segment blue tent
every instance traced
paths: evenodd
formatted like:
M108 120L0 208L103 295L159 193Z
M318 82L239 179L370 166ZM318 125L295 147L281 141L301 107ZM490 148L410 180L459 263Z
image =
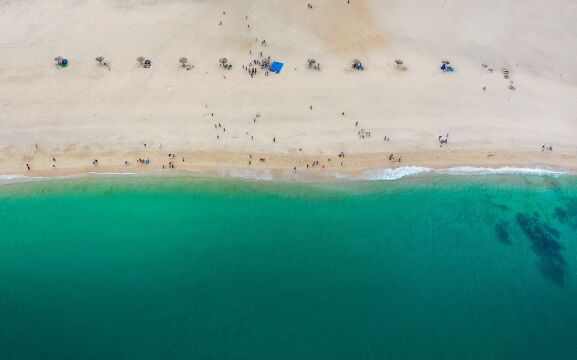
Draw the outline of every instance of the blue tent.
M274 72L279 74L285 64L278 62L274 62L270 65L269 69Z

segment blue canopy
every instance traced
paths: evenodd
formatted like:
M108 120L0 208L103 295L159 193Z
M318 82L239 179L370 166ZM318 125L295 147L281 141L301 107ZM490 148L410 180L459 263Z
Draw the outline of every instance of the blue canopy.
M269 66L270 70L276 73L280 73L284 65L283 63L278 62L274 62Z

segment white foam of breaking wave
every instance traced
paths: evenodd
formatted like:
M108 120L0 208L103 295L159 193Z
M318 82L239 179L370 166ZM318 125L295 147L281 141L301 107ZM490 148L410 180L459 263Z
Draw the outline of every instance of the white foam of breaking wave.
M545 169L537 168L526 168L504 167L498 168L476 167L456 167L444 169L437 170L436 172L444 174L457 175L464 175L475 174L479 175L490 174L516 174L539 175L560 175L568 173L566 172L549 170Z
M374 169L365 171L361 174L361 178L365 180L395 180L400 179L407 176L411 176L432 171L432 169L426 167L408 166L406 167L392 168Z
M136 173L132 172L92 172L88 172L88 174L93 175L112 176L121 176L132 175L136 175Z
M221 175L228 177L248 179L257 180L273 180L273 176L271 170L265 170L259 171L240 168L228 168L221 171Z
M3 174L5 175L0 175L0 183L4 185L4 184L8 184L25 181L30 181L34 180L47 179L46 177L31 176L27 176L18 174Z
M29 178L27 176L15 174L14 175L10 174L5 174L7 175L0 175L0 181L9 181L13 180Z
M337 172L333 172L335 173L330 173L326 176L333 177L336 179L349 179L349 175L344 174Z

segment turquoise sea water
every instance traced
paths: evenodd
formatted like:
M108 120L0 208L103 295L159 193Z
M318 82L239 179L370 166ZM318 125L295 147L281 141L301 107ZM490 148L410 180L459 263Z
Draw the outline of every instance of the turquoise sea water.
M444 177L433 174L394 181L315 183L258 182L192 178L98 178L46 181L0 186L0 359L577 359L577 178L510 175Z

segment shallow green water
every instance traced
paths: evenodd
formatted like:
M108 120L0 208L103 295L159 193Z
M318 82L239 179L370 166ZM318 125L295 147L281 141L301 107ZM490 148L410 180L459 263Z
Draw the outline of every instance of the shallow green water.
M185 178L125 178L46 181L0 186L0 359L577 359L577 179L518 176L427 176L388 182L284 183Z

